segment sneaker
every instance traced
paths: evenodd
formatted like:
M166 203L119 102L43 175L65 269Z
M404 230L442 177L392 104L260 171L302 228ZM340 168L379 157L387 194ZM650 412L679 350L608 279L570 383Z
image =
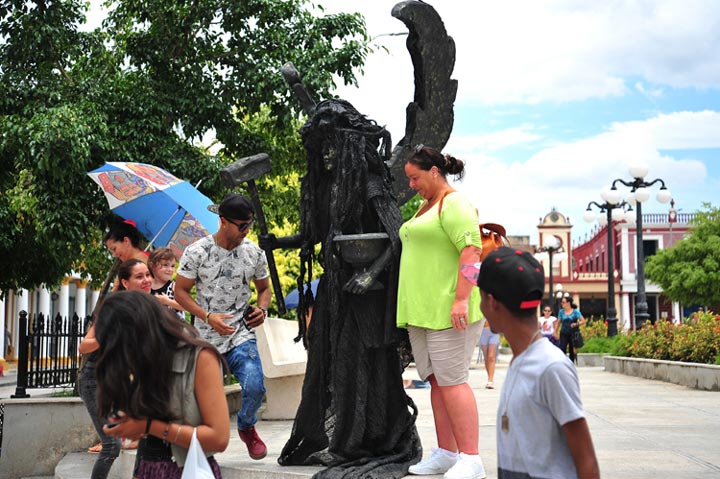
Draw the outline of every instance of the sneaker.
M254 426L244 430L237 429L241 440L246 444L250 457L255 460L263 459L267 453L267 449L265 444L258 435Z
M486 478L486 473L481 459L479 455L467 455L461 452L457 461L444 475L444 479L482 479Z
M427 475L442 474L449 470L458 461L458 457L456 453L452 453L439 448L433 448L432 453L430 457L410 467L408 472L411 474L420 475ZM450 454L454 454L453 458Z

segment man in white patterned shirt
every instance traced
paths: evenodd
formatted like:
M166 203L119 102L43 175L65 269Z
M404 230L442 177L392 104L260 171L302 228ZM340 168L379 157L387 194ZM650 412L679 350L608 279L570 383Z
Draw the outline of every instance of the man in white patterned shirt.
M250 201L240 194L228 194L219 205L212 205L208 208L219 215L220 226L217 233L201 239L186 248L180 261L175 284L175 298L178 303L197 318L195 325L202 336L224 354L231 371L242 387L242 403L237 415L239 437L246 443L250 457L259 461L267 454L267 448L256 431L257 413L265 392L263 373L253 329L264 323L271 298L267 261L263 251L246 237L254 221L254 210ZM257 293L257 308L249 305L252 294L250 282L254 283ZM189 294L194 285L196 289L196 300ZM242 321L247 308L248 314Z

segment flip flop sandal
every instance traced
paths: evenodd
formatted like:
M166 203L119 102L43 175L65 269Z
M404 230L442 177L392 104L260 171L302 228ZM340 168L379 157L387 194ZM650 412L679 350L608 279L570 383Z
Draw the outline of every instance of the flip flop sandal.
M99 443L95 445L89 448L88 448L87 452L93 454L99 454L102 450L102 443Z

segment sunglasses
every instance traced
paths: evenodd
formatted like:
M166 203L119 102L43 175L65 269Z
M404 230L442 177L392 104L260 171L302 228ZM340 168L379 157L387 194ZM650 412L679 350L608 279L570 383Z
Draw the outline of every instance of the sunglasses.
M227 218L225 218L228 222L236 226L240 232L246 231L247 230L252 227L254 223L254 219L250 220L250 221L238 224L231 220Z

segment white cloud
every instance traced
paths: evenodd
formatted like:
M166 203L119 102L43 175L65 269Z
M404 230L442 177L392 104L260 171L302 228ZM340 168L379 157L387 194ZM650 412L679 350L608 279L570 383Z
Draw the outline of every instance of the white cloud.
M662 177L675 197L683 199L685 205L701 203L700 198L713 198L712 182L707 181L707 169L703 162L690 158L677 158L657 150L669 148L662 131L704 131L709 135L705 138L684 137L678 134L672 144L676 148L689 149L717 144L720 139L719 133L706 126L710 123L720 124L720 114L715 112L683 113L660 115L643 122L615 123L608 131L592 137L543 149L525 161L508 164L499 158L475 155L470 151L461 149L463 142L454 143L454 137L447 147L459 157L468 159L465 181L455 186L471 198L480 211L482 221L498 222L505 225L511 234L530 235L532 241L536 240L536 227L540 218L554 207L569 217L575 226L574 233L585 233L591 228L582 221L582 213L590 201L602 202L599 193L616 179L632 180L627 170L631 164L644 163L650 166L649 180ZM645 212L661 212L668 208L652 199L645 208ZM627 191L626 187L618 183L618 190Z
M468 136L456 135L453 139L453 146L463 151L475 151L480 147L485 151L494 151L502 149L506 147L526 143L533 143L544 138L541 134L537 132L538 128L531 124L524 124L519 126L493 132L488 134Z
M662 97L664 92L662 88L648 88L641 82L636 82L635 89L643 95L649 98L657 98Z
M663 0L640 2L621 0L602 2L587 2L582 0L475 2L463 0L445 0L433 3L458 49L453 77L459 81L458 102L490 105L514 103L567 102L595 98L620 97L637 86L638 80L626 85L627 78L638 78L652 86L650 93L657 94L660 85L675 87L720 88L720 70L717 66L716 52L720 49L720 2L713 0ZM389 50L389 54L380 50L369 57L359 91L353 88L339 88L338 94L352 102L359 110L388 125L395 138L402 137L405 105L412 100L412 68L403 38L383 36L375 39ZM407 30L403 24L389 15L395 1L378 1L359 3L354 0L334 0L327 5L328 12L360 10L365 16L371 36Z
M683 149L706 148L720 148L720 112L706 110L701 112L684 111L667 114L661 114L646 121L635 122L613 125L613 130L631 135L637 134L649 136L653 144L659 149Z

